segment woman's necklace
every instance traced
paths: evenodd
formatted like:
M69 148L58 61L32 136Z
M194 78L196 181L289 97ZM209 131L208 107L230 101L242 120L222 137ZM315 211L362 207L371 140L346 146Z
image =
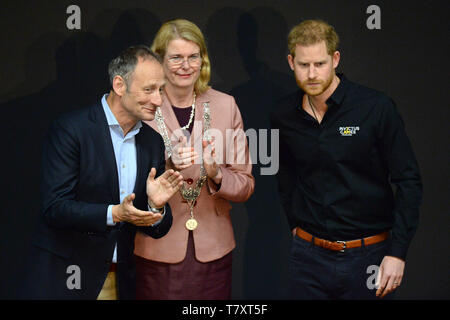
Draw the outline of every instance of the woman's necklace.
M189 206L190 210L190 217L186 223L186 228L189 230L193 230L197 228L198 223L194 217L193 209L196 202L200 194L202 186L203 186L207 178L206 171L202 162L200 169L200 176L196 183L195 188L189 187L186 186L186 182L184 181L180 189L181 196L186 200ZM156 113L155 118L160 133L163 139L168 156L171 157L173 151L171 141L168 135L167 128L165 124L162 114L161 110L158 106ZM210 137L207 133L210 127L210 112L209 103L205 102L203 105L204 114L203 115L203 140L210 140ZM194 103L195 101L195 93L194 95ZM186 126L189 127L189 124Z
M180 128L183 130L187 130L190 126L193 120L195 112L196 93L194 92L193 98L193 102L191 107L192 107L190 115L189 122L184 126Z
M313 105L309 95L306 97L308 97L308 101L311 109L313 113L314 117L318 123L320 123L317 116L315 112L315 106Z

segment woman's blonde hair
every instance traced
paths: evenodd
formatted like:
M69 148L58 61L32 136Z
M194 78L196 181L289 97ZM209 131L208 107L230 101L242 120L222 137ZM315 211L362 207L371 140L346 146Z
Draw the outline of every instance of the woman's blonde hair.
M209 89L210 73L211 68L204 37L200 29L193 23L184 19L176 19L164 23L158 31L154 39L151 49L153 51L163 58L165 57L166 51L170 41L177 39L182 39L193 42L199 46L202 60L200 75L194 86L195 93L199 95Z

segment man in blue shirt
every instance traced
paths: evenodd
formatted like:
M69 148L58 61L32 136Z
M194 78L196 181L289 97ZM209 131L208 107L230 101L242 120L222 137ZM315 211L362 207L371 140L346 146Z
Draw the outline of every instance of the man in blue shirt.
M164 236L171 227L172 219L170 208L166 203L178 190L182 183L182 176L173 170L165 170L164 144L161 137L141 120L154 120L156 108L161 104L161 91L165 80L160 58L143 45L126 49L109 64L109 74L112 88L110 93L104 96L99 104L64 115L53 123L45 140L43 150L41 196L41 215L33 242L25 290L25 297L44 299L133 299L135 292L134 262L133 258L134 236L137 231L156 238Z

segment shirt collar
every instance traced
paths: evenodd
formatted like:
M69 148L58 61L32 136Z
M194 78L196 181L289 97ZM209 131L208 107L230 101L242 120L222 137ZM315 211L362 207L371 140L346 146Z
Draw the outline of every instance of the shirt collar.
M102 105L109 127L113 127L117 126L120 127L120 125L111 110L106 100L108 96L108 94L104 94L101 100ZM131 131L129 132L133 134L136 130L136 134L142 126L142 122L138 121Z
M119 125L118 121L117 120L111 110L106 100L108 96L108 94L104 94L101 100L102 105L104 112L106 116L107 122L109 126Z
M328 104L333 103L337 105L341 104L344 98L346 91L348 83L347 79L346 78L343 73L340 73L336 75L340 78L340 82L337 87L332 94L327 100L326 103Z
M333 104L340 105L342 102L345 96L345 94L347 90L348 85L348 81L346 77L345 77L343 73L339 73L335 75L339 76L340 82L337 87L332 94L326 101L327 105ZM295 104L299 110L302 110L302 100L303 96L305 93L303 90L299 89L298 94L296 98L296 104Z

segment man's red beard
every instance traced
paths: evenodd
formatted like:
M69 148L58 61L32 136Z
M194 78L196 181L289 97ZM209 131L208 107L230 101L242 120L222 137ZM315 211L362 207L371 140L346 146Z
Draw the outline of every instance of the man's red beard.
M316 96L321 94L328 89L332 82L334 78L335 73L333 72L332 71L329 78L324 81L325 80L309 80L309 79L302 82L296 77L296 81L298 86L306 93L311 96ZM310 84L318 84L315 86L307 86Z

